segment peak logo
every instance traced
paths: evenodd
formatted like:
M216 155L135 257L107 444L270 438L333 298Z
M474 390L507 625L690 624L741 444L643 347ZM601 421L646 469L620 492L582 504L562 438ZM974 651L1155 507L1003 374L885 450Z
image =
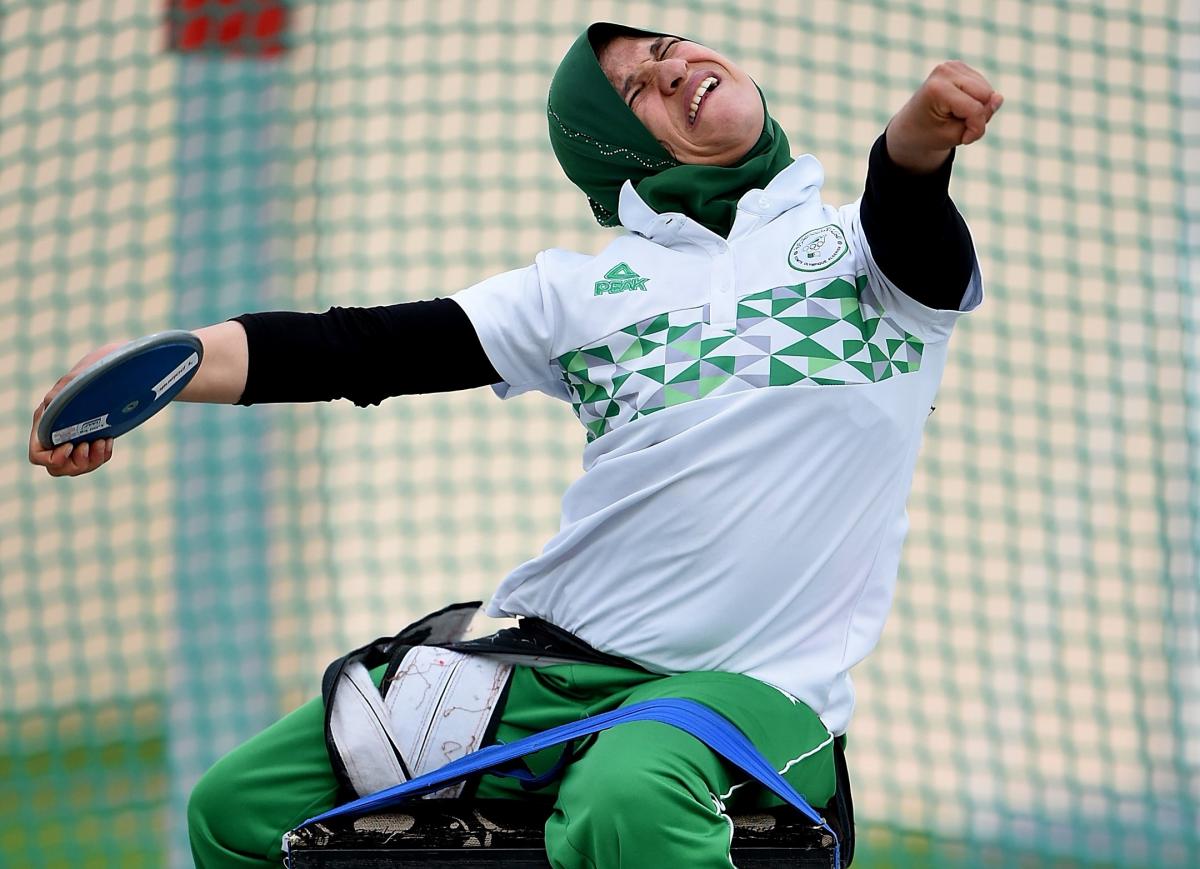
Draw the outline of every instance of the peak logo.
M603 279L595 282L594 295L599 296L607 294L615 294L632 291L647 291L647 283L649 279L641 277L625 262L621 262L606 272Z

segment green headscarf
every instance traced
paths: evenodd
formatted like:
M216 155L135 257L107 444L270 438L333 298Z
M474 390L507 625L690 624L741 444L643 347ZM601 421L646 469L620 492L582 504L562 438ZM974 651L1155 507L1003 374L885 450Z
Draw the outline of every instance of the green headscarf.
M603 74L593 45L611 35L653 36L664 35L606 23L592 24L569 49L551 81L548 106L549 131L552 147L566 175L586 194L597 220L604 226L616 226L619 191L628 178L642 199L657 212L682 212L718 234L727 236L732 226L739 198L748 190L763 187L792 161L786 135L764 106L765 126L756 144L737 164L729 167L680 163L672 157L642 124Z

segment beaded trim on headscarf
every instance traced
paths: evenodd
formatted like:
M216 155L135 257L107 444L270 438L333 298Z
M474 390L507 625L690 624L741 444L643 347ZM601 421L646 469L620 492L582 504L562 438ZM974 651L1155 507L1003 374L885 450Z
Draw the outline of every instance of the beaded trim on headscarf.
M629 149L610 145L587 134L567 126L549 106L547 110L549 116L556 122L563 133L567 136L581 140L596 147L604 157L610 157L616 155L628 155L648 169L657 170L679 165L678 161L670 158L654 158Z
M670 158L654 158L628 149L610 145L587 134L573 129L564 124L561 119L549 106L547 110L549 116L556 122L564 134L570 137L579 139L593 145L606 157L617 155L628 155L649 169L658 170L681 164Z
M557 114L548 105L547 112L565 135L592 145L604 156L625 155L632 158L648 169L656 171L678 165L678 162L670 158L654 158L629 149L611 145L566 125ZM589 196L588 201L595 217L602 225L611 226L615 224L616 217L614 213Z
M588 196L587 200L597 221L603 226L611 226L615 225L615 214L606 208L590 196Z

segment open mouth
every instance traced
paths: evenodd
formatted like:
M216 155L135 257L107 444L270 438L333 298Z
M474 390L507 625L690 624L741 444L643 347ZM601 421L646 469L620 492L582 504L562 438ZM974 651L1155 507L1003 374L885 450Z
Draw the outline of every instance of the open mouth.
M701 106L706 95L716 90L719 84L719 79L714 75L709 75L701 82L694 93L690 106L688 117L688 121L689 125L694 125L698 116Z

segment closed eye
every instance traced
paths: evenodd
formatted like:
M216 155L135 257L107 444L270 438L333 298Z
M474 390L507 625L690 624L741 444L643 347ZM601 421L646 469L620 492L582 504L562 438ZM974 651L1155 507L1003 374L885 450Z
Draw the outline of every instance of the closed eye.
M676 45L684 41L680 38L676 37L671 38L660 45L658 56L653 59L659 62L665 60L670 50ZM630 108L632 108L635 100L644 89L644 85L640 85L630 93L627 103Z

